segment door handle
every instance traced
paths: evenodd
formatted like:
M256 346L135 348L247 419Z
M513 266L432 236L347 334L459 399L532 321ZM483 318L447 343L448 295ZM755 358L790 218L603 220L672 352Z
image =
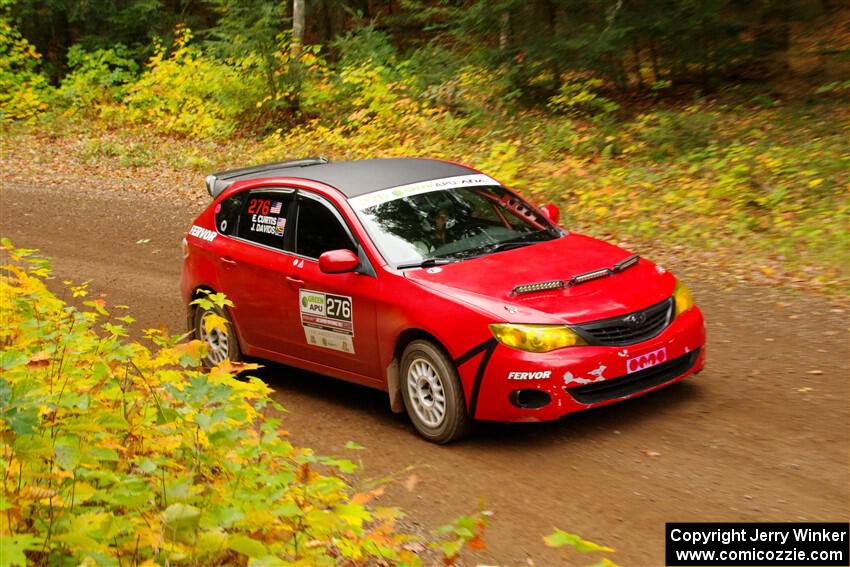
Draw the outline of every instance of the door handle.
M304 280L292 275L288 275L284 277L290 284L300 286L304 284Z
M229 257L221 257L220 260L223 264L230 266L236 266L237 262L231 258Z

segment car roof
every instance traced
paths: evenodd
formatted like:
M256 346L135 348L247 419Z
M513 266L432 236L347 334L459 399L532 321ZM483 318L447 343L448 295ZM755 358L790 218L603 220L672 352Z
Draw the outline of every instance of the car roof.
M323 183L337 189L348 198L355 197L384 189L430 180L479 173L470 168L444 161L420 158L382 158L365 160L330 162L322 158L308 158L299 160L261 165L216 173L208 176L207 183L210 193L215 197L230 185L238 181L261 178L286 177L299 178Z

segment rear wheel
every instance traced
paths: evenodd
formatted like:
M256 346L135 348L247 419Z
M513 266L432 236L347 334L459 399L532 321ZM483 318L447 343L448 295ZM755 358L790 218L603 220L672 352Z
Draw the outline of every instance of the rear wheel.
M463 390L454 365L447 355L433 343L423 340L416 340L409 344L403 353L401 363L402 392L408 415L419 433L426 439L435 443L442 444L457 440L465 436L471 430L472 420L468 415Z
M195 338L205 343L208 351L203 360L205 366L212 367L228 359L233 362L241 361L241 355L231 319L225 310L215 307L207 309L197 305L194 316L194 330ZM217 328L210 329L207 333L205 320L213 314L226 319L225 329Z

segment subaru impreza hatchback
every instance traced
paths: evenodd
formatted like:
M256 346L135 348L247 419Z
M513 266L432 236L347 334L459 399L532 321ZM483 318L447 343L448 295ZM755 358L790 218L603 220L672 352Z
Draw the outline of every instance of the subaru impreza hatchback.
M561 228L554 205L537 208L487 175L462 165L427 159L381 159L331 163L318 158L256 166L207 176L212 203L194 222L186 235L182 290L191 329L208 347L207 364L251 355L384 390L394 412L406 411L418 432L431 442L444 443L463 437L475 420L542 421L650 392L702 370L705 356L705 323L687 288L665 269L613 245ZM234 304L223 313L191 305L204 291L223 292ZM227 319L226 330L207 330L204 321L212 312Z

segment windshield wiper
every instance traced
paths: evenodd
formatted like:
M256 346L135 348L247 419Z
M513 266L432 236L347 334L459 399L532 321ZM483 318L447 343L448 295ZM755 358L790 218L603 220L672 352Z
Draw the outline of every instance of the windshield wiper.
M455 253L450 257L445 256L439 257L430 257L416 263L404 264L396 267L399 269L436 266L474 258L493 253L522 247L541 242L538 240L525 240L520 239L484 245Z
M522 247L530 245L537 242L531 241L510 241L496 244L487 247L487 251L492 253L493 252L503 251Z
M465 251L464 258L473 258L497 252L515 249L537 243L538 241L513 240L509 241L485 245Z
M458 258L438 257L431 257L415 263L398 265L396 269L417 268L424 268L451 263L458 261Z

